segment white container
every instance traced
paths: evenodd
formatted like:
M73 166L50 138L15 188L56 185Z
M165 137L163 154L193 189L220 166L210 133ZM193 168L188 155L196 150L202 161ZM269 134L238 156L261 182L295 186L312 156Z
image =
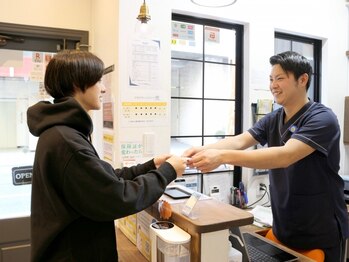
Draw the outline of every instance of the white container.
M164 221L158 221L150 225L151 254L151 262L190 262L190 241L191 237L189 234L170 222Z

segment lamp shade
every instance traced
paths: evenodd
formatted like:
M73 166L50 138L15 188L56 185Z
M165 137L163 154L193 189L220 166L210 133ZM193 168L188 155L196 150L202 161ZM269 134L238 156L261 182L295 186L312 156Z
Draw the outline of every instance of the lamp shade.
M209 7L224 7L229 6L235 3L238 0L191 0L191 2L200 6Z

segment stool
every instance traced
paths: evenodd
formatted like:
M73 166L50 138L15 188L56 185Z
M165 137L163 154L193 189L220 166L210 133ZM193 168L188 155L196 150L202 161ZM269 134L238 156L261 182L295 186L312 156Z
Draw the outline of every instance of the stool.
M296 249L291 249L301 254L314 260L318 262L323 262L325 258L325 255L323 250L319 249L304 250ZM272 231L272 229L271 229L266 233L265 237L272 241L277 243L283 245L275 236Z

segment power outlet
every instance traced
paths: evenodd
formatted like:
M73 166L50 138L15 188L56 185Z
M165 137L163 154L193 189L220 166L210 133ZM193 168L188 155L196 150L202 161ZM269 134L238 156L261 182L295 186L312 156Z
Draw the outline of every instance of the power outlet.
M264 194L264 190L262 184L260 183L258 183L256 187L256 197L260 197Z

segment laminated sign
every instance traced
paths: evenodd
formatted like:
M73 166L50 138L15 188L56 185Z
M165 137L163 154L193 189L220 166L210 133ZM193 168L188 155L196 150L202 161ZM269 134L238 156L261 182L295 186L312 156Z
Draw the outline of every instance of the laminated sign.
M20 185L31 184L32 180L32 174L33 166L22 166L18 167L13 167L12 169L12 173L13 185Z

